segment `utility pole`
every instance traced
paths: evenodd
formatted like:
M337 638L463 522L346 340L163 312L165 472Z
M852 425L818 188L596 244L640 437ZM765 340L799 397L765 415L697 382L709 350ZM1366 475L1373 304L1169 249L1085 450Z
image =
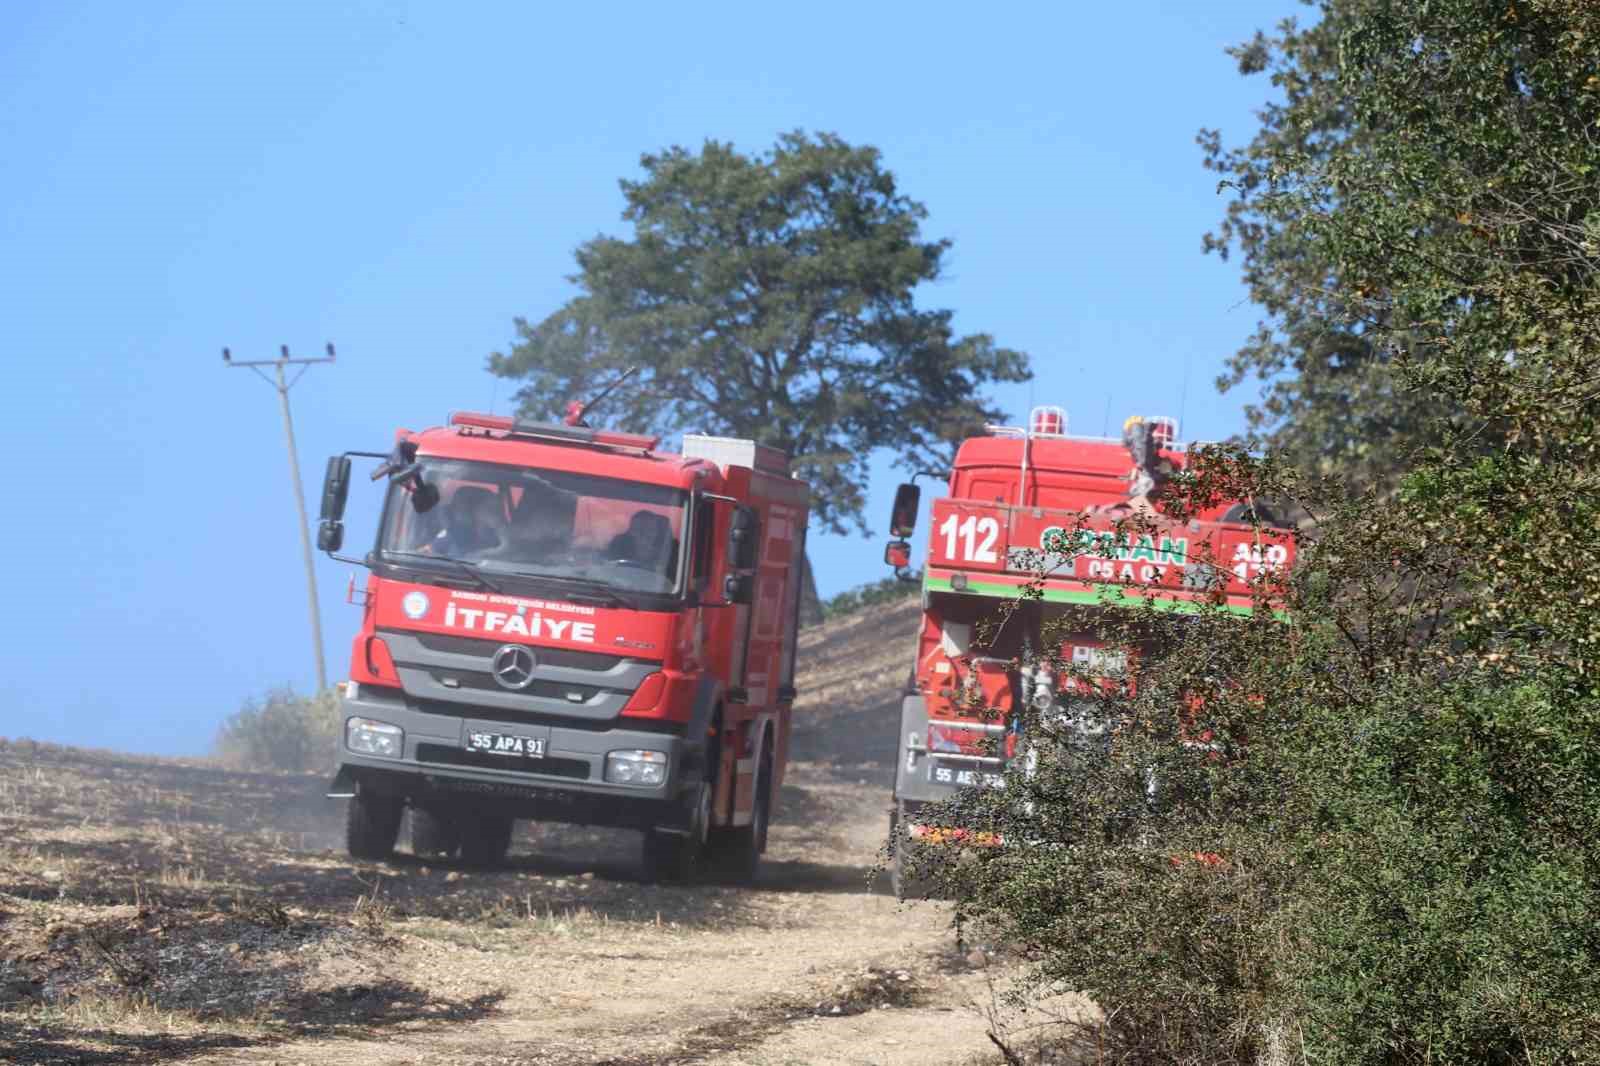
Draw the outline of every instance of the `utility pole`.
M233 368L249 368L275 389L279 397L295 500L299 519L299 529L308 589L311 630L315 656L318 692L326 690L327 680L313 555L288 394L312 364L335 362L335 350L332 343L327 343L325 356L316 358L291 358L287 345L280 346L280 356L277 360L234 361L228 348L222 348L222 356L226 365ZM291 379L286 380L285 368L292 365L300 368ZM260 368L273 367L274 376L269 376Z

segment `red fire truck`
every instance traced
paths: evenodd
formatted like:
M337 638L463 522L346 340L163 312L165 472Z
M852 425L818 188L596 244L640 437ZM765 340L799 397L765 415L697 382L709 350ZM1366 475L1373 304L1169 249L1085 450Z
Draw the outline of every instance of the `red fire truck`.
M680 454L661 450L658 438L590 428L458 412L443 427L399 432L390 453L348 452L328 460L318 545L335 558L368 568L364 593L352 593L364 612L343 691L338 769L329 795L348 798L347 845L353 857L372 860L390 855L408 808L414 853L484 864L505 857L516 818L640 829L648 878L685 878L709 868L737 878L754 875L781 786L790 734L800 567L807 522L808 486L790 475L787 456L752 441L686 434ZM379 460L371 479L388 481L375 543L363 559L340 555L353 458Z
M1120 439L1069 436L1064 411L1036 407L1026 428L995 427L960 444L945 494L931 503L928 558L922 579L924 609L913 669L904 695L891 830L896 891L904 889L906 841L967 837L961 830L924 824L918 812L964 787L1004 787L1007 762L1018 753L1017 710L1025 705L1097 728L1073 708L1077 679L1055 676L1047 662L1068 663L1083 673L1109 680L1124 672L1130 654L1148 654L1155 649L1111 647L1093 631L1060 633L1058 619L1067 604L1123 611L1148 604L1170 611L1195 611L1206 600L1234 613L1253 611L1252 582L1292 563L1293 545L1263 505L1228 502L1180 524L1164 517L1155 503L1160 484L1187 463L1187 448L1177 443L1175 420L1159 417L1130 417ZM897 491L885 561L905 576L920 493L913 481ZM986 642L978 637L982 623L1010 599L1019 605ZM1036 582L1038 596L1023 597L1023 589Z

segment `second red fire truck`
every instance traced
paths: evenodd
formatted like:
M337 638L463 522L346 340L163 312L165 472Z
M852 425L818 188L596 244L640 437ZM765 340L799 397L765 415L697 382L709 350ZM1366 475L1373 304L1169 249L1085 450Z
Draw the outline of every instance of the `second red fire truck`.
M1252 585L1262 575L1291 565L1294 545L1260 506L1225 502L1182 523L1165 519L1155 502L1161 483L1188 462L1171 418L1131 417L1120 439L1071 436L1060 408L1037 408L1025 428L998 427L961 443L944 494L929 510L928 556L922 579L924 608L913 668L903 701L891 833L897 891L905 875L906 842L949 836L949 827L927 825L922 811L968 787L1004 787L1007 764L1017 753L1017 712L1025 703L1043 714L1075 715L1072 683L1051 671L1048 662L1069 663L1087 675L1113 678L1122 672L1130 649L1110 646L1092 629L1062 634L1056 624L1068 604L1116 613L1141 607L1190 612L1207 600L1232 613L1255 610ZM894 538L909 537L918 519L919 490L911 483L898 491L890 527ZM889 544L884 559L902 573L910 564L910 543L898 538ZM1015 612L987 639L979 638L982 627L1008 601L1017 601Z

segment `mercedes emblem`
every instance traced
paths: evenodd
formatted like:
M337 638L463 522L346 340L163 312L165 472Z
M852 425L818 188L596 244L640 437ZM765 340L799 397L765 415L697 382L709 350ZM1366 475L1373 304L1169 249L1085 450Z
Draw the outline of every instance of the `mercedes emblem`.
M533 681L537 662L531 650L521 645L507 644L496 650L491 663L491 674L499 685L510 690L523 690Z

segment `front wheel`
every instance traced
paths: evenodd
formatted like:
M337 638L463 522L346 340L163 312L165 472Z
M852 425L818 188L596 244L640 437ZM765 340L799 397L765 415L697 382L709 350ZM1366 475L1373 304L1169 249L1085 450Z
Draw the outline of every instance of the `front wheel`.
M398 798L379 795L358 787L357 793L348 802L346 824L346 840L348 853L355 859L379 861L389 858L392 853L397 839L403 812L402 802Z
M906 805L901 801L890 814L890 875L892 891L897 899L901 901L928 898L933 887L928 868L931 857L926 849L913 840L909 832L910 825Z
M650 882L691 880L699 874L706 857L711 815L712 788L710 782L701 782L695 793L688 832L675 832L652 828L645 830L642 847L642 863L644 879Z

